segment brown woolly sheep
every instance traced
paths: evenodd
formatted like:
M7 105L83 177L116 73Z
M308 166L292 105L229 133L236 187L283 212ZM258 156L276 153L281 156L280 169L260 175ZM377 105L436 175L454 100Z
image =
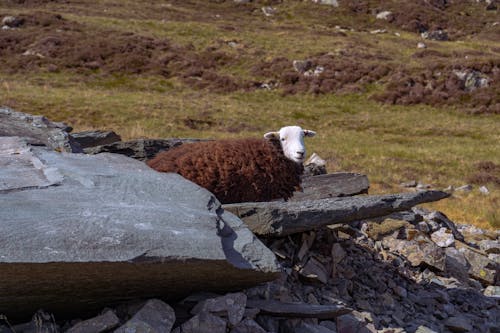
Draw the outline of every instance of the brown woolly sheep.
M282 128L279 132L270 132L265 135L265 139L246 139L220 140L185 144L161 153L146 163L152 168L161 172L175 172L212 192L222 203L250 202L265 201L282 198L286 200L292 196L294 191L300 188L300 177L303 171L302 163L305 157L304 136L314 136L315 132L302 129L296 125Z

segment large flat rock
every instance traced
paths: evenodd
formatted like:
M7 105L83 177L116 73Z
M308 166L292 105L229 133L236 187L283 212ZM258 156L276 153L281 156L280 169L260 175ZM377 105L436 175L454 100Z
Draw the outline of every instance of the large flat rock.
M93 156L80 154L59 153L40 147L29 147L22 139L0 137L0 229L0 312L10 318L28 315L41 308L61 316L93 310L129 299L159 297L172 300L197 291L228 291L251 286L275 278L279 268L274 256L237 217L220 209L220 204L211 193L175 174L159 173L138 161L119 155L105 153Z

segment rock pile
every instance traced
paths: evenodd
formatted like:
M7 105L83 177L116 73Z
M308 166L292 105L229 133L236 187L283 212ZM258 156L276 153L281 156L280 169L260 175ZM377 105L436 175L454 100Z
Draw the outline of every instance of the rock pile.
M500 231L486 231L467 225L457 225L441 212L426 210L414 205L443 198L448 195L437 190L382 196L332 197L366 193L369 186L366 176L355 174L331 174L305 179L303 183L318 190L284 202L220 206L210 194L175 175L158 175L140 162L113 154L90 155L55 152L66 146L67 140L53 147L48 139L54 133L65 140L75 139L68 135L59 135L64 125L54 126L47 120L10 112L16 123L33 124L40 130L28 139L0 137L0 221L3 231L0 235L2 273L0 279L0 333L68 332L73 333L127 332L176 333L254 333L445 332L500 332ZM39 310L28 323L12 325L20 311L33 311L41 307L56 314ZM121 142L116 135L97 133L100 147ZM85 149L93 148L81 138L88 137L89 133L74 136ZM322 171L320 158L314 158L318 164L310 167L311 174ZM333 191L324 186L326 181L343 185ZM52 148L28 146L30 140ZM230 211L241 217L250 230ZM250 231L260 236L260 242Z

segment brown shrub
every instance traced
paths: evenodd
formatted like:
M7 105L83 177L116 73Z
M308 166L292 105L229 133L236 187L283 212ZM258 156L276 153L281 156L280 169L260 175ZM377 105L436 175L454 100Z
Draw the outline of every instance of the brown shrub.
M475 165L477 170L467 178L468 182L475 184L482 185L489 183L494 184L500 186L500 164L496 164L491 161L481 161Z

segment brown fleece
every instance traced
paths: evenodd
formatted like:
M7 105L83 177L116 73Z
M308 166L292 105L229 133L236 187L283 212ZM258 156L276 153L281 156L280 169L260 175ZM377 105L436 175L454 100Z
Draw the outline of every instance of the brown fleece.
M281 198L286 199L290 198L295 190L300 189L300 177L303 171L303 166L285 157L279 143L263 139L240 139L236 140L223 140L185 144L167 151L161 152L147 162L150 167L161 172L172 172L177 173L210 191L223 203L268 201Z

